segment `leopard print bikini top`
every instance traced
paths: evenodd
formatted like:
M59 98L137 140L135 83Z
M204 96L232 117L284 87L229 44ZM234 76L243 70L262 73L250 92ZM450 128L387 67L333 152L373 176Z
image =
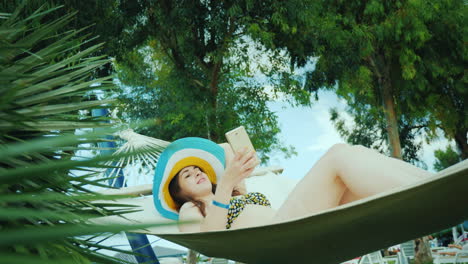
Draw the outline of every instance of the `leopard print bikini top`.
M257 192L251 192L244 195L231 197L228 211L226 229L230 229L231 225L244 209L247 204L253 204L266 206L271 207L271 205L269 201L264 194Z

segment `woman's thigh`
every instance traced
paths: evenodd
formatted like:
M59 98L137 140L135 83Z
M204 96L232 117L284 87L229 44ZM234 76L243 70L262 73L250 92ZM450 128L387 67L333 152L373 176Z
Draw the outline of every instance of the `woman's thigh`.
M300 217L318 212L338 206L347 188L343 181L339 178L336 172L336 163L337 161L335 153L340 147L346 147L346 145L338 145L331 148L313 167L296 186L279 209L272 222L280 222Z

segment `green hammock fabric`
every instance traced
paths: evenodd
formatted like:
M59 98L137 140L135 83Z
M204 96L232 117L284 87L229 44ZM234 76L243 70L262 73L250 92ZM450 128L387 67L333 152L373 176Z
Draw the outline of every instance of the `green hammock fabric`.
M195 250L207 256L220 257L251 264L300 263L334 264L412 239L423 236L460 223L468 218L468 159L441 172L427 180L410 186L364 199L317 214L277 224L243 229L196 233L164 234L155 234L160 237Z

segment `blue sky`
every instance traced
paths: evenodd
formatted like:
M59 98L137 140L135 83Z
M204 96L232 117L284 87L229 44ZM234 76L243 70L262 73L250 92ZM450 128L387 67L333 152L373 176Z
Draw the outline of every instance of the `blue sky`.
M331 92L319 92L319 102L314 102L311 107L294 107L282 102L269 102L270 109L278 114L281 131L280 138L285 145L290 145L294 147L298 154L286 160L283 155L279 154L270 156L270 165L277 165L285 168L283 175L290 178L299 179L303 177L312 166L326 151L330 147L336 143L344 142L340 137L333 125L329 120L329 108L336 107L344 112L345 103L341 101Z

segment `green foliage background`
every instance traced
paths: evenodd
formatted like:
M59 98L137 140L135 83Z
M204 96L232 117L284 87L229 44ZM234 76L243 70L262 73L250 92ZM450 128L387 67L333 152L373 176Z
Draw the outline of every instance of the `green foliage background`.
M282 1L271 16L270 23L256 24L257 31L264 34L258 34L256 39L274 49L286 47L294 64L302 65L311 59L316 59L315 69L307 75L308 80L305 88L313 92L322 89L332 90L340 97L346 99L349 106L349 112L355 120L357 125L349 130L341 130L343 136L351 143L360 143L371 147L373 142L388 142L388 131L383 131L389 124L385 112L390 110L383 103L384 92L389 93L395 107L396 125L402 145L405 159L409 161L418 159L415 151L421 147L413 140L418 134L430 141L438 137L437 130L441 129L447 138L455 141L459 152L463 159L467 158L468 152L467 138L468 126L466 101L467 95L466 63L467 59L466 39L467 33L467 6L463 0L411 1L376 1ZM335 112L335 119L338 129L343 127ZM373 124L366 121L373 119Z

